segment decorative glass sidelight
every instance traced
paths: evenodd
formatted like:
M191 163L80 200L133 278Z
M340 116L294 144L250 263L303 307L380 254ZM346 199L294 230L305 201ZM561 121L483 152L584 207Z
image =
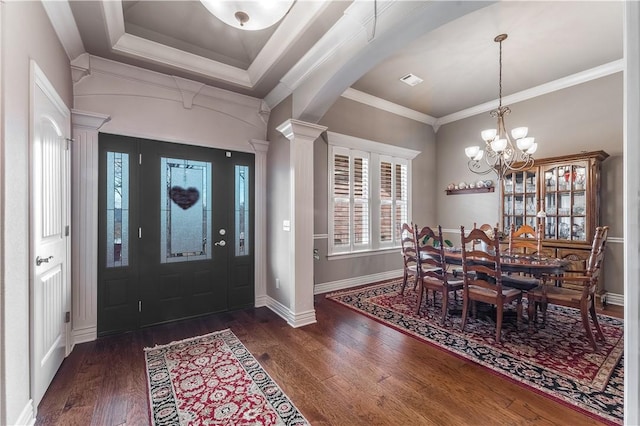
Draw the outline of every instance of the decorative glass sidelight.
M106 175L107 189L106 194L107 200L106 229L106 242L107 246L106 255L106 268L128 266L129 262L129 154L118 152L107 152L107 170Z
M234 211L235 217L235 256L243 256L249 254L249 237L250 201L249 166L235 165L235 207Z
M212 199L211 190L211 163L191 160L167 158L162 157L161 162L161 195L160 199L161 219L160 225L161 229L161 259L161 263L167 263L211 259Z

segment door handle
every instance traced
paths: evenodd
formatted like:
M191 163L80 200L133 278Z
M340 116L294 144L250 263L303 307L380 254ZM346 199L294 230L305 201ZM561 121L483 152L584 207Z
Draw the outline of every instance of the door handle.
M36 259L36 265L39 266L43 263L49 263L50 260L53 259L53 256L50 256L46 258L42 258L39 256L37 256Z
M222 239L222 240L219 241L214 243L215 246L219 246L224 247L226 245L226 241Z

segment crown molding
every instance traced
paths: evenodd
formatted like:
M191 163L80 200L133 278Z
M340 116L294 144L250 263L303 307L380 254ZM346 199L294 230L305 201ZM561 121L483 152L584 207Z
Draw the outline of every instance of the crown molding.
M435 131L442 125L490 111L497 108L499 104L498 99L456 112L439 118L435 118L425 114L359 91L349 88L340 96L420 122L432 125ZM624 61L620 59L547 83L503 97L503 104L513 104L594 80L624 71Z
M420 122L434 126L437 120L436 118L397 104L365 93L349 87L341 96L348 99L382 110Z
M510 105L580 84L584 83L616 73L624 70L623 60L621 59L562 78L507 96L503 97L503 104ZM486 103L438 118L436 122L436 127L496 109L499 104L499 100L497 99Z
M225 64L129 34L125 33L124 19L121 0L104 0L102 4L104 20L112 50L136 58L151 61L164 65L185 70L214 79L223 81L244 88L253 88L282 57L287 51L292 43L296 41L320 13L328 6L327 2L304 2L304 7L295 3L291 10L247 70Z

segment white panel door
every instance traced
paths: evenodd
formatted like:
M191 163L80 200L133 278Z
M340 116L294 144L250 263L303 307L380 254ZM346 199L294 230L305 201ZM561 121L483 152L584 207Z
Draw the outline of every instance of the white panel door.
M69 154L70 118L69 111L37 65L32 61L31 136L31 197L32 201L31 228L31 258L32 262L31 293L31 392L34 406L37 406L67 353L69 332L70 328L66 320L66 312L70 310L70 240L69 236L70 192Z

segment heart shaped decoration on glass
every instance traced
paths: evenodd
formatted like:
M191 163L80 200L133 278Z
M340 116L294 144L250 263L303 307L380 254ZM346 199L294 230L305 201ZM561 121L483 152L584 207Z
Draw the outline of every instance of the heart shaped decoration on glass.
M193 206L199 199L199 192L196 188L192 187L185 189L179 186L173 186L170 190L170 196L171 200L184 210L185 210Z

